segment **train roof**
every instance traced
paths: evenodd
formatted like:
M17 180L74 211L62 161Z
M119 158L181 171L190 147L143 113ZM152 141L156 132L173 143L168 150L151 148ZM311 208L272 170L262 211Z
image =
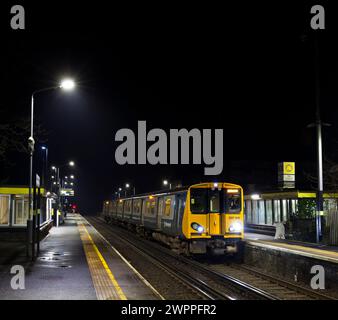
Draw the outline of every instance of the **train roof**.
M194 187L200 187L209 188L215 185L215 183L220 184L224 187L228 187L241 188L241 186L240 185L224 182L201 182L203 183L194 184L186 186L179 187L174 189L164 189L156 191L149 192L135 195L126 197L122 197L118 199L113 199L116 200L126 200L130 199L141 198L149 196L154 196L165 195L183 192L188 190L189 188Z

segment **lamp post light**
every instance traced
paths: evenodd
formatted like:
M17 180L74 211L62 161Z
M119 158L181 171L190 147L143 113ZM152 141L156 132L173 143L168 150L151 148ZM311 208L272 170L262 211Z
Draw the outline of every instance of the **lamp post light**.
M167 182L169 181L165 179L164 181L163 179L163 184L166 188L169 184L169 189L171 189L171 183Z

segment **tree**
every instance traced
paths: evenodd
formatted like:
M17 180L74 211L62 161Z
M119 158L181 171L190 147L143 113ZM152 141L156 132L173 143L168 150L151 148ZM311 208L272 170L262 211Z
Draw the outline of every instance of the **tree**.
M9 167L16 164L9 160L10 154L15 153L19 153L28 154L28 138L30 134L30 120L25 118L19 118L14 122L0 123L0 166L5 167ZM35 137L38 137L39 142L46 142L46 133L43 129L41 125L37 124L38 125L34 126Z

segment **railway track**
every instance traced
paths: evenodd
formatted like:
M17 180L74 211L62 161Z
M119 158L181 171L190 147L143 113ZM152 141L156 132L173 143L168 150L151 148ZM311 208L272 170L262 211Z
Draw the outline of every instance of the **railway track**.
M231 300L245 298L249 299L270 300L337 300L330 296L284 280L270 275L265 274L251 267L245 265L232 263L228 264L223 263L213 264L200 262L177 254L157 243L139 237L133 234L129 231L117 226L111 226L105 223L103 219L95 217L88 220L94 222L111 234L117 235L125 242L136 249L145 257L151 258L160 267L168 273L180 278L180 280L197 292L206 299L221 300ZM212 285L200 279L196 276L196 271L204 274L207 278L212 279ZM226 294L221 288L226 286L227 288ZM182 264L186 266L186 268L182 268ZM195 274L191 274L193 269ZM229 294L229 288L231 288L231 292ZM179 261L181 265L177 265ZM215 289L215 283L217 288L219 289Z
M140 255L151 261L151 263L171 276L174 280L178 281L197 294L200 298L210 300L235 300L234 297L224 292L219 291L206 283L201 279L195 277L188 273L175 264L169 262L167 257L160 251L152 252L144 245L139 243L135 245L135 239L133 241L125 235L122 234L124 230L121 232L117 232L99 218L89 218L88 221L95 227L100 227L99 231L102 232L104 229L105 235L104 239L108 235L118 236L119 240L125 243L129 247L130 247ZM109 241L105 239L110 246L111 244Z
M107 225L101 218L92 217L87 219L95 227L99 227L101 232L103 231L111 236L117 237L123 241L126 245L130 246L145 258L150 259L157 266L189 287L205 299L220 300L250 299L263 300L279 300L279 297L234 277L217 271L205 266L200 263L177 254L157 243L136 236L130 232L119 227Z
M275 296L280 300L337 300L332 297L327 295L307 288L300 285L289 282L282 279L265 274L251 267L244 265L234 264L226 265L215 264L217 265L209 265L208 268L220 273L229 275L258 287L267 292Z

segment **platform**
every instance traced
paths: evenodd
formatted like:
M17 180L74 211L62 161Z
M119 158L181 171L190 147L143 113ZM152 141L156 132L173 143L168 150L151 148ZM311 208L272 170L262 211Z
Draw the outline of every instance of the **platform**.
M288 240L275 240L274 237L258 234L253 233L249 233L245 235L246 243L254 246L294 254L319 260L322 260L335 263L338 263L338 247L324 245L320 244L310 243Z
M41 242L41 249L39 257L33 262L27 261L25 254L25 245L16 243L0 243L0 300L9 299L25 299L100 300L143 300L162 299L160 295L129 263L117 250L110 245L94 227L89 224L85 218L77 214L72 214L67 217L64 225L52 229L48 237ZM10 283L13 276L10 272L13 265L22 265L25 270L25 289L12 290Z

